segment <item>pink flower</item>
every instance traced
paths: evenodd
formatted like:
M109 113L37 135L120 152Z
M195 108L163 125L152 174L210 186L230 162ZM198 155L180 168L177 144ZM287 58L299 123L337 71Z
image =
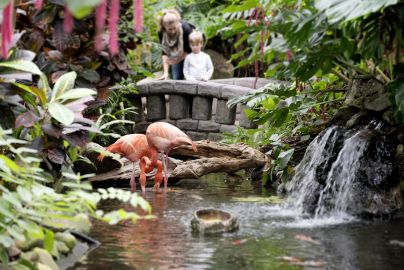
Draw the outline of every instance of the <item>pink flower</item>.
M39 10L40 9L42 8L42 0L35 0L35 8Z
M64 15L64 31L68 33L72 32L74 20L73 19L72 13L70 11L67 6L65 6Z
M2 39L1 43L2 49L1 53L3 58L7 58L8 57L8 53L9 45L11 41L13 32L12 24L13 12L14 8L13 5L14 1L10 1L8 5L7 4L3 10L3 19L1 27L1 31Z
M109 19L109 35L110 33L109 46L111 55L115 55L119 51L118 36L118 32L117 28L119 16L120 5L120 1L118 0L111 0L110 6Z
M143 24L143 7L142 0L134 0L135 4L134 11L134 26L136 33L138 33L142 32Z
M102 49L102 36L105 25L106 14L107 8L107 1L105 0L101 0L101 1L97 8L96 9L96 28L95 47L99 53Z

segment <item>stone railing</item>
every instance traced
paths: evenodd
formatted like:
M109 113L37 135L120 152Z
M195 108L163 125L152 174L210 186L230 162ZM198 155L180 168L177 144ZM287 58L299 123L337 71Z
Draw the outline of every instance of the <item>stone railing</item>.
M244 106L240 106L228 108L226 104L229 99L247 94L255 91L254 86L255 78L235 78L230 79L213 80L208 82L188 81L180 80L182 81L169 80L163 81L146 79L138 82L139 95L134 98L133 103L138 108L137 115L134 120L136 121L135 132L143 133L149 124L156 121L165 121L175 125L188 134L192 139L196 140L207 139L215 141L222 139L221 132L232 132L236 130L238 126L249 128L257 127L244 115ZM270 80L259 78L257 82L257 89L272 81Z

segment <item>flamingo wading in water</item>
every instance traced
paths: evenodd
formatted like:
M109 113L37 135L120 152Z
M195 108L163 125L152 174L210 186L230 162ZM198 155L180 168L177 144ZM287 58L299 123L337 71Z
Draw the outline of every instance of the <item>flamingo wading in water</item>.
M164 183L164 191L166 192L167 188L168 176L168 155L171 149L175 147L180 145L187 144L191 145L193 150L196 152L197 148L194 142L182 131L178 128L168 123L164 122L157 122L149 125L146 131L146 136L150 147L163 154ZM152 156L152 163L157 162L157 154L154 156ZM157 152L154 151L153 154Z
M135 165L139 160L140 174L140 182L142 193L145 193L146 178L146 174L153 170L153 168L157 166L157 172L155 176L155 188L159 187L162 180L162 163L156 159L150 160L153 156L157 156L156 148L149 147L148 140L144 134L130 134L124 136L120 138L114 143L106 148L106 150L112 153L118 153L126 158L133 163L133 169L131 178L130 183L131 191L134 192L136 191L135 173ZM105 155L100 154L98 159L102 161Z

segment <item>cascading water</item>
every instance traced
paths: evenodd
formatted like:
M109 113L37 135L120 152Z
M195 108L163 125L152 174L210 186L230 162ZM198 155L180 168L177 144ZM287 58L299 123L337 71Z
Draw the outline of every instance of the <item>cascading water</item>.
M359 131L353 136L346 140L343 147L339 153L337 159L333 164L326 181L326 186L322 189L315 213L315 217L318 218L325 216L346 216L348 207L353 203L350 197L352 195L351 190L355 179L356 173L360 164L358 160L362 157L367 145L367 141L360 138L364 131Z
M370 214L377 215L394 212L399 205L393 188L397 178L394 167L394 147L381 132L382 125L372 121L368 126L361 129L349 130L340 126L331 127L320 134L308 147L304 157L296 169L296 173L286 188L290 195L283 209L298 211L299 215L314 217L317 220L327 220L332 223L342 222L353 219L353 216Z

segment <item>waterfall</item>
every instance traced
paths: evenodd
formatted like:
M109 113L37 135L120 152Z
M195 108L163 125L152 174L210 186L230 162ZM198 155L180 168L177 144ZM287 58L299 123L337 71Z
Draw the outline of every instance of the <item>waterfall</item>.
M352 193L350 191L352 190L356 174L357 171L360 165L359 159L362 157L367 145L367 141L361 138L361 137L365 131L360 131L346 140L343 146L327 177L326 186L322 189L315 213L316 218L325 216L346 215L348 208L352 203L351 197Z
M314 215L315 218L342 217L348 216L349 208L352 203L352 191L360 164L360 160L368 146L369 126L362 130L354 132L340 127L332 127L326 130L310 143L306 151L304 157L296 168L296 173L289 185L288 190L290 194L285 205L286 208L296 210L300 213Z
M312 196L319 187L316 170L321 163L326 164L331 156L329 147L333 148L339 136L339 133L336 126L328 129L311 142L307 149L303 158L296 169L296 173L290 183L289 190L291 193L286 203L286 208L296 208L299 212L304 213L306 208L307 200L312 197Z

